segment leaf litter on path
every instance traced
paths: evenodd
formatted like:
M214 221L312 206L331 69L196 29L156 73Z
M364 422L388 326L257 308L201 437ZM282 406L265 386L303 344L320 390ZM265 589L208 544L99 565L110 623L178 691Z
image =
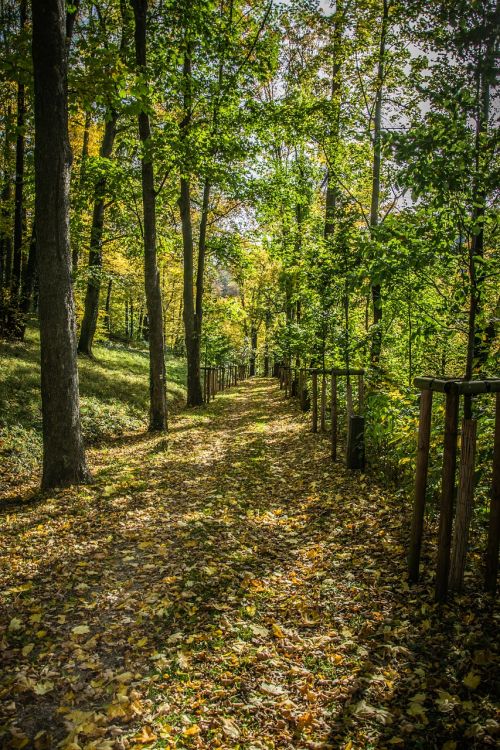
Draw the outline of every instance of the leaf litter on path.
M431 581L410 590L405 581L405 544L409 507L368 477L351 474L328 458L328 441L310 433L307 420L270 380L254 379L220 396L209 407L180 414L167 437L135 434L91 454L96 480L95 485L57 492L39 503L2 514L1 563L2 584L0 734L4 747L73 750L125 750L131 748L300 748L491 748L498 737L498 612L477 588L439 609L432 602Z

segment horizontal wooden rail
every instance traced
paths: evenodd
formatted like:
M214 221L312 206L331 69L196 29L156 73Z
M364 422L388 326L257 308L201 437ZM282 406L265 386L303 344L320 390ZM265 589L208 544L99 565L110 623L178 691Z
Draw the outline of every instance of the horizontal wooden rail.
M356 375L364 375L366 370L360 369L350 369L332 368L328 369L314 368L308 368L307 370L310 374L325 375L347 376Z
M466 381L458 379L439 379L427 377L418 377L414 379L414 386L422 391L427 390L443 393L450 393L454 391L460 395L469 395L485 393L496 393L500 392L500 378L492 378L481 380Z

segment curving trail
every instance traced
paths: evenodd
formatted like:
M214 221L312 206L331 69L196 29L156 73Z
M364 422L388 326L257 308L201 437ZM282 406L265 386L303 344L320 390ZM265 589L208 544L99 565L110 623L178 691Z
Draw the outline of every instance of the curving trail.
M498 688L498 611L477 593L438 610L432 604L431 584L410 591L404 579L406 518L402 501L376 486L370 479L351 475L328 458L328 441L310 433L305 419L271 380L253 379L219 396L212 405L177 416L168 436L133 435L91 453L96 484L60 493L28 507L5 511L1 517L2 618L1 622L0 731L4 746L106 750L137 747L196 748L446 748L492 747L495 733L494 703Z

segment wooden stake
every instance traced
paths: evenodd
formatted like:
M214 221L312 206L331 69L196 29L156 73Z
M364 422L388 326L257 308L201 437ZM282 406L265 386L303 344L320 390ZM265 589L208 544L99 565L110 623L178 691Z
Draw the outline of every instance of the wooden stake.
M500 533L500 393L496 393L496 407L493 460L493 467L492 484L490 501L489 524L486 558L485 581L485 588L494 595L496 593L499 561Z
M358 405L359 413L362 414L364 406L364 385L363 374L360 373L358 376Z
M312 432L317 434L318 426L318 385L317 372L313 370L312 377Z
M459 395L457 387L451 387L446 397L444 444L440 514L438 537L438 546L435 591L435 598L438 603L446 600L448 588L448 582L450 563L450 554L453 514L457 449L457 440Z
M324 372L322 376L321 399L321 417L320 426L321 432L326 432L326 378Z
M474 473L476 446L477 421L473 419L468 419L463 421L462 429L459 482L456 513L453 536L450 577L450 589L457 591L462 591L468 545L469 531L473 508Z
M365 465L364 427L364 417L352 415L349 419L349 426L347 446L346 458L347 468L354 470L359 470L364 471Z
M422 391L420 398L420 410L415 481L415 490L408 562L409 581L417 582L419 577L419 567L423 529L428 471L432 405L432 391Z
M338 421L337 383L337 376L334 374L331 375L331 455L334 462L337 458L337 443Z

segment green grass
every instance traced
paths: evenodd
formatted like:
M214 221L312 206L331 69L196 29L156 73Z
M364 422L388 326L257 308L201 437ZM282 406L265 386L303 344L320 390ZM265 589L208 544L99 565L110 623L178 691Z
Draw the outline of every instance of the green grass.
M101 344L94 347L95 361L79 357L79 367L82 426L86 444L97 443L124 433L147 427L149 399L149 365L147 348L129 348L121 344ZM27 329L25 343L0 343L0 462L2 473L22 475L33 470L40 463L42 444L41 402L40 397L39 334L35 327ZM167 368L169 405L177 409L185 400L185 360L167 358Z

